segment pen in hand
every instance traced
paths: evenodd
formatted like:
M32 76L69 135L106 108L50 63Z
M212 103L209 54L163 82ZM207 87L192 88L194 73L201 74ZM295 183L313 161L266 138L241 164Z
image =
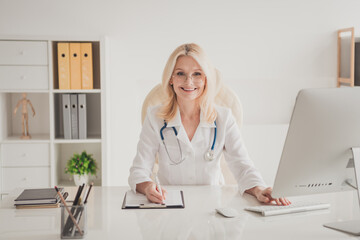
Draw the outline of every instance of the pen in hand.
M160 182L157 175L156 174L155 179L156 186L158 190L162 197L162 201L163 199L164 201L163 194L161 187Z

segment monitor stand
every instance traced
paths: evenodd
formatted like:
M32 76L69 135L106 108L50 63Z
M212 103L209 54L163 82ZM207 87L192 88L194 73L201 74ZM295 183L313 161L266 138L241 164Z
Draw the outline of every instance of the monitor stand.
M360 220L352 220L350 221L336 222L325 224L323 225L326 227L336 230L352 234L358 236L360 236ZM360 147L354 147L356 148L351 148L353 155L354 162L355 176L356 181L358 189L357 189L359 204L360 202L360 193L359 189L360 185Z

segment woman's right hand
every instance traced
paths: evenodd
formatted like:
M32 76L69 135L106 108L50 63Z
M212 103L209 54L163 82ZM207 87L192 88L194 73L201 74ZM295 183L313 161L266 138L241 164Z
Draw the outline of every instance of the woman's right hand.
M161 195L157 188L156 184L154 182L148 181L150 182L145 182L137 184L136 190L146 195L147 199L151 202L160 204L164 202L162 201L165 200L165 195L166 191L163 187L162 189L161 187L163 195Z

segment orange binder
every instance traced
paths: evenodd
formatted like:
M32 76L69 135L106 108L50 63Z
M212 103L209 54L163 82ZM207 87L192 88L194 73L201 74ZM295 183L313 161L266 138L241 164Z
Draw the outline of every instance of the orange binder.
M59 89L70 89L70 65L69 60L70 62L69 55L69 43L59 43L57 44L58 52L58 79Z
M71 89L81 89L81 68L80 64L81 64L80 56L81 52L80 43L70 43L70 76L71 82L70 80Z
M92 43L81 43L81 62L82 82L82 89L93 89L93 66L92 47Z

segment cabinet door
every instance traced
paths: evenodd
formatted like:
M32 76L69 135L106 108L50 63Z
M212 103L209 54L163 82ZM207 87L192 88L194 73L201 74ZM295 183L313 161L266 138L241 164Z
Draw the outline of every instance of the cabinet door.
M0 41L0 65L48 65L47 46L47 42L43 41Z
M5 90L27 89L40 90L48 90L48 66L0 66L0 89Z
M2 192L10 192L17 188L43 188L50 187L50 177L49 173L50 171L49 167L37 167L21 168L17 167L13 168L2 168Z
M2 144L2 166L7 167L23 166L21 167L29 166L49 166L49 144L45 143L30 144L19 144L13 143L15 144Z

